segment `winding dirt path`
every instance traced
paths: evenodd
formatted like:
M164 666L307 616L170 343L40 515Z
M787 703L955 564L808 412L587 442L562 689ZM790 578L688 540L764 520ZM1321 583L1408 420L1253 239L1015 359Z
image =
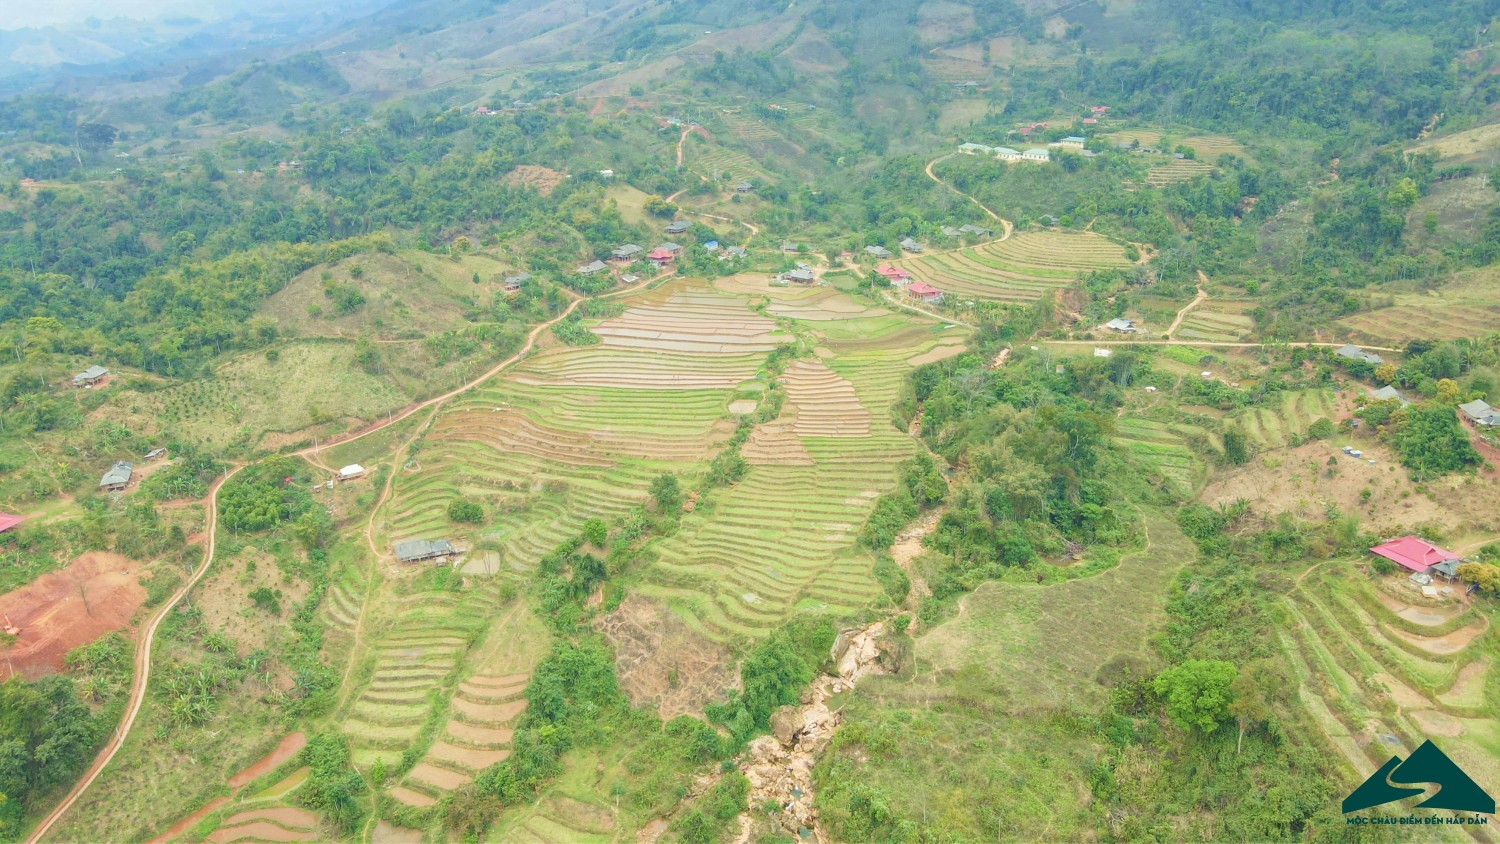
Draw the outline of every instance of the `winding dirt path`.
M143 630L135 655L135 669L126 712L114 734L84 775L53 810L40 821L26 840L28 844L37 844L98 778L123 745L131 730L142 706L150 678L152 650L156 633L162 621L210 569L216 548L217 496L224 483L245 467L241 465L231 468L213 484L202 502L207 511L206 541L202 562L187 581L152 616ZM569 292L573 297L568 307L557 316L534 327L518 351L458 388L414 405L345 437L331 440L292 453L316 463L316 455L323 450L362 438L397 423L426 408L433 408L434 415L441 404L489 379L518 362L531 351L541 333L569 316L585 299ZM653 284L668 274L659 274L634 285L604 294L596 298L612 298L629 294ZM372 512L366 538L373 543L373 524L380 507L390 496L394 470ZM422 430L420 426L400 448L403 453Z
M1257 348L1271 346L1284 346L1290 348L1305 348L1320 347L1339 348L1347 344L1334 342L1278 342L1274 341L1256 342L1237 342L1186 340L1173 339L1167 340L1142 338L1133 340L1102 339L1098 340L1056 340L1044 339L1039 342L1045 345L1091 345L1095 346L1116 345L1173 345L1242 348ZM1401 353L1402 349L1361 344L1360 348Z
M1178 311L1166 334L1170 337L1174 335L1189 312L1209 298L1201 284L1197 289L1197 295L1191 302ZM1207 283L1207 279L1204 273L1199 269L1198 273L1202 283Z
M1014 227L1011 221L1005 219L970 195L949 184L936 175L933 168L937 164L952 157L956 153L949 153L931 161L926 165L925 170L926 175L935 182L947 188L962 197L967 199L982 210L990 217L1002 225L1003 233L999 240L1006 240L1012 235Z
M203 560L186 582L153 614L140 635L134 657L134 671L128 705L120 724L88 770L54 809L40 821L27 839L28 844L36 844L61 818L96 780L123 745L131 730L143 704L151 669L151 655L155 636L162 622L211 567L216 547L217 495L224 483L244 467L238 466L229 470L214 483L203 500L207 515L206 538Z

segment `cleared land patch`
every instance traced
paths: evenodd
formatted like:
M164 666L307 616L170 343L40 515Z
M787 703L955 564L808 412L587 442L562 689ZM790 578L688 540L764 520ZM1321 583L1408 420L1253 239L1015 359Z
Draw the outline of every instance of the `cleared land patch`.
M27 585L0 596L0 615L22 630L12 643L0 648L0 678L16 675L32 678L61 671L66 652L126 626L147 596L138 579L147 567L117 554L96 551L85 553L60 570L48 572Z
M1117 567L1096 576L1045 587L992 582L985 583L964 599L960 614L917 640L917 659L935 671L978 667L1012 692L1011 699L1016 702L1038 701L1050 706L1069 704L1090 707L1102 697L1105 688L1095 681L1100 668L1116 656L1149 660L1145 637L1165 618L1164 608L1169 580L1195 555L1195 548L1167 516L1152 513L1146 516L1147 548L1124 556Z

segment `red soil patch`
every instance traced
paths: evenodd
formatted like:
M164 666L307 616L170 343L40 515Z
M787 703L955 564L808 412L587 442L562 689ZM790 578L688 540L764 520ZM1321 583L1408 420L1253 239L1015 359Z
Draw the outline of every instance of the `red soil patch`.
M146 592L136 577L143 566L120 555L103 552L87 552L61 570L45 574L33 582L0 597L0 614L23 631L12 645L0 649L4 665L0 669L0 677L19 674L30 679L61 671L66 652L126 626L146 599Z
M307 738L304 732L295 732L283 738L276 748L256 762L228 779L227 784L236 791L260 776L273 770L288 760L306 746Z
M591 118L597 117L602 111L606 102L601 96L591 108L588 115Z
M236 827L222 827L209 835L208 841L220 844L244 840L283 842L312 841L317 837L311 830L290 830L266 821L257 821Z
M371 837L372 844L421 844L423 836L422 831L395 826L385 821L378 821Z
M433 805L437 802L435 798L401 786L390 788L391 797L404 804L421 808Z
M228 779L227 783L236 795L242 787L263 774L272 770L292 757L306 745L306 733L296 732L285 736L275 749L259 760ZM151 840L148 844L164 844L182 834L230 798L217 797L192 814L180 820L162 834ZM226 824L233 823L249 814L267 817L273 816L268 812L242 813L229 819ZM316 825L316 816L300 810L286 810L312 816L312 825Z
M147 844L164 844L181 835L223 804L229 799L225 797L216 797L199 810L181 819L162 834L150 840Z
M510 754L509 749L487 750L479 750L438 742L428 751L431 758L450 763L474 770L480 771L507 758Z

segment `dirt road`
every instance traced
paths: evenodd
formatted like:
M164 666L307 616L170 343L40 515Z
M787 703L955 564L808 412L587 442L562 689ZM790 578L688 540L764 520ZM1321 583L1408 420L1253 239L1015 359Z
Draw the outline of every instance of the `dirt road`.
M157 630L166 616L201 579L211 566L216 547L217 495L223 484L245 467L237 465L214 483L203 502L207 512L206 543L202 562L189 579L151 618L144 629L135 654L135 668L127 710L114 735L85 774L54 809L36 826L26 844L36 844L77 801L99 776L126 740L143 703L150 676L152 647ZM362 438L403 420L425 408L434 407L476 386L516 363L531 351L539 334L569 316L584 299L575 295L567 308L556 317L533 328L522 347L514 354L460 387L412 406L341 439L331 440L293 453L308 459L326 449ZM612 298L635 292L663 278L664 274L603 295L598 298ZM388 496L396 472L392 472L371 517ZM402 451L410 444L409 440L401 445ZM412 434L413 440L420 432L420 428Z
M1347 344L1334 342L1278 342L1274 341L1256 342L1239 342L1182 340L1174 339L1166 340L1141 338L1133 340L1040 340L1041 345L1091 345L1095 346L1118 345L1173 345L1240 348L1254 348L1270 346L1284 346L1290 348L1305 348L1322 347L1339 348ZM1403 349L1365 345L1361 345L1362 349L1402 353Z
M135 652L135 667L128 706L118 728L88 770L63 799L37 826L27 840L28 844L36 844L77 801L99 776L123 745L143 704L151 669L151 655L155 636L161 623L210 568L215 551L217 515L216 498L223 484L244 467L235 467L214 483L204 501L207 512L206 542L202 562L186 582L155 613L144 628Z
M1209 297L1201 285L1197 289L1197 296L1176 314L1174 320L1165 333L1170 337L1174 335L1189 312ZM1207 283L1206 277L1200 269L1199 276L1203 283Z
M1003 234L999 239L1003 241L1012 235L1014 227L1010 221L1003 218L968 194L945 182L934 173L933 166L953 156L953 152L928 162L924 171L929 178L959 195L967 199L985 212L988 216L1002 224Z

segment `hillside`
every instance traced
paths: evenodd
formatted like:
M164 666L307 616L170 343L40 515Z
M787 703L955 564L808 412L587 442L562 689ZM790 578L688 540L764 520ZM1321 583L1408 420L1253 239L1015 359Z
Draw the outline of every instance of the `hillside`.
M5 615L0 834L3 841L642 841L1293 840L1347 837L1357 820L1454 817L1412 796L1347 814L1341 800L1386 760L1432 742L1491 794L1500 788L1500 689L1494 616L1500 582L1499 405L1500 55L1488 4L1070 3L1048 0L674 0L362 0L247 10L232 3L168 22L60 20L1 33L0 264L0 615ZM1398 563L1371 550L1406 535L1461 568Z

